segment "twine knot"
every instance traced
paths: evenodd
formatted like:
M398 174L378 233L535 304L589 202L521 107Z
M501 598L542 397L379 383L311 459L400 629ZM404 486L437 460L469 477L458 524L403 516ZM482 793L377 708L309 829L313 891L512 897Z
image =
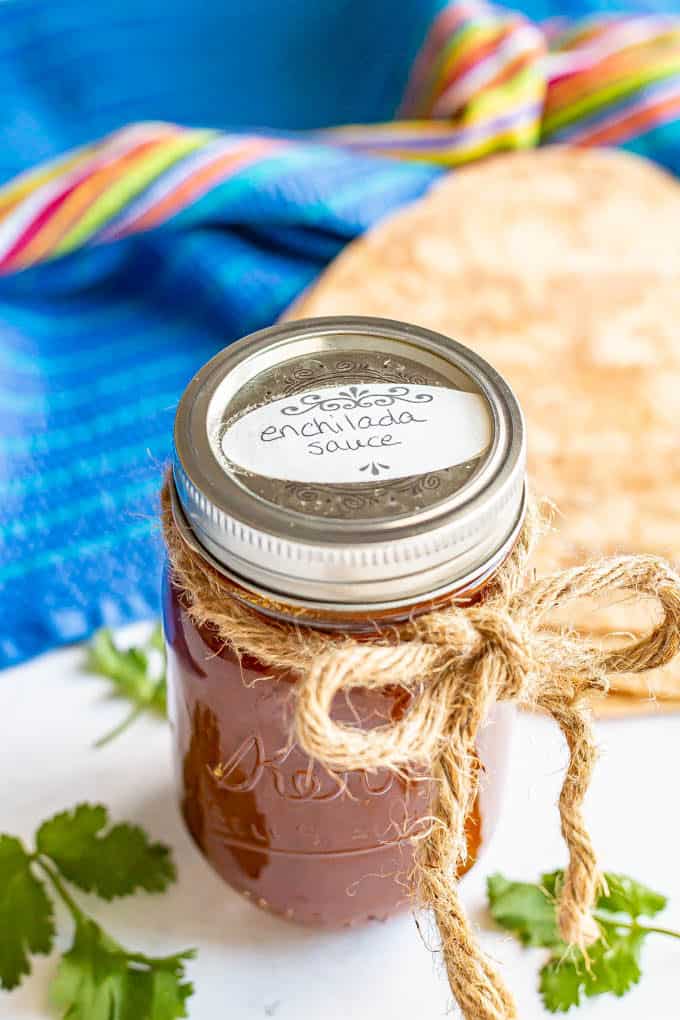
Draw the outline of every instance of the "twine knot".
M570 855L557 914L561 932L566 942L586 947L599 933L590 912L601 880L595 854L581 811L597 755L586 699L594 691L606 691L610 673L642 671L664 665L680 650L680 578L663 560L649 556L622 556L561 571L541 580L527 581L528 561L539 527L538 514L532 506L512 555L495 577L491 593L476 605L450 605L380 631L369 639L331 635L310 627L294 627L259 614L233 597L228 583L183 541L172 517L168 482L163 491L164 530L175 579L197 624L209 622L238 654L250 654L268 666L296 673L295 738L304 751L333 771L426 768L436 781L437 798L431 809L435 822L420 840L414 882L422 902L434 909L451 988L466 1020L513 1020L517 1015L511 995L479 946L458 897L454 876L467 851L465 825L478 793L479 769L476 746L478 732L494 702L510 701L544 710L558 723L570 751L559 802L561 829ZM658 621L648 633L611 651L591 642L585 635L551 625L550 613L574 600L597 596L654 598L661 610ZM335 697L354 688L377 689L398 686L408 692L411 702L402 717L370 729L333 719Z
M532 630L521 617L513 617L506 608L482 606L478 609L469 611L469 617L479 636L481 644L477 668L481 672L488 672L490 664L483 661L492 656L495 660L494 672L497 681L496 700L516 700L526 696L531 687L535 666L532 650Z

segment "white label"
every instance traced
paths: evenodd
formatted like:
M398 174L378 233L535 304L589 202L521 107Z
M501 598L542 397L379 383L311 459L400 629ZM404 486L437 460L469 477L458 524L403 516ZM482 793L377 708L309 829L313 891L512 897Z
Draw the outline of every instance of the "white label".
M232 464L256 474L277 479L316 483L357 483L400 478L440 470L476 458L491 444L491 427L485 400L479 395L435 386L372 384L326 387L265 405L243 415L225 430L221 440L221 451Z

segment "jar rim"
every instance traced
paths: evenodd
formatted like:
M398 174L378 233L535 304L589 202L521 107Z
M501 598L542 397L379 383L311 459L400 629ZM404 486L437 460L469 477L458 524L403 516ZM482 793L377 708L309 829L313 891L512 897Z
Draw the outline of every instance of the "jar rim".
M518 402L504 379L480 356L447 337L416 326L370 317L342 316L285 323L246 337L217 354L192 380L179 403L175 424L174 481L183 523L206 557L242 585L300 600L302 604L386 607L457 587L495 562L519 527L524 512L525 450L524 424ZM395 390L407 392L408 399L448 400L482 407L488 412L490 441L466 480L444 497L426 491L412 512L388 513L386 494L395 483L368 483L368 490L379 495L377 514L368 518L350 512L330 518L285 504L293 487L284 481L271 484L272 496L254 490L253 474L223 457L212 431L224 437L235 422L248 425L255 409L276 407L271 399L253 407L248 402L253 380L272 379L281 366L320 365L357 352L355 378L376 378L376 363L413 372L413 365L423 365L422 373L401 376L408 384L397 387L373 381L370 397L390 401ZM348 395L346 390L321 390L318 376L294 398L323 404L323 393ZM411 455L422 448L424 458L441 455L411 442ZM347 490L331 481L325 491ZM231 409L240 402L246 408L233 415ZM439 475L454 478L453 466ZM354 491L368 491L363 481Z
M230 569L225 563L213 556L207 548L199 542L190 525L180 501L175 484L170 482L170 507L174 523L183 541L225 580L230 587L232 596L263 613L287 622L322 626L326 629L346 626L347 617L365 614L387 614L425 603L437 604L453 597L461 599L487 584L506 561L517 541L525 520L528 500L525 486L519 513L514 526L501 546L478 568L429 590L426 585L420 593L378 601L374 600L364 602L357 600L339 602L300 597L288 591L279 591L264 587Z

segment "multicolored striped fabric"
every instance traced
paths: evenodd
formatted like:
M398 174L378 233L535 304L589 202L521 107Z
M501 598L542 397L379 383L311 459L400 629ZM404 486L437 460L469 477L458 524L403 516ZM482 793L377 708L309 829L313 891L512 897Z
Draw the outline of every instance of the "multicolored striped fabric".
M277 152L286 142L255 136L224 136L215 131L193 130L170 124L140 124L125 128L108 138L18 178L0 192L0 272L18 271L45 259L64 255L91 241L114 241L135 232L156 227L199 199L237 173Z
M122 132L101 146L101 187L111 166L137 143L168 143L168 131L193 149L156 178L153 161L139 163L135 195L110 180L86 212L75 200L81 178L73 163L65 173L54 164L34 191L35 174L15 183L1 228L3 256L19 261L48 240L66 252L70 246L112 238L167 214L167 202L174 202L175 215L158 226L109 243L89 244L53 260L0 277L0 665L8 666L65 642L82 639L100 625L114 626L158 615L162 550L156 522L160 478L170 452L174 411L181 392L198 368L234 338L270 324L344 245L393 210L423 194L440 172L433 168L356 155L322 145L273 144L267 152L242 136L209 140L191 131L152 126ZM202 153L206 172L218 141L234 154L234 169L208 188L197 167ZM81 171L95 151L76 154ZM50 211L63 210L50 236Z
M448 5L436 19L413 68L401 112L405 119L386 125L344 127L326 136L353 150L455 166L497 151L558 142L585 146L634 144L655 129L672 126L672 148L676 151L680 110L680 16L595 16L568 28L558 22L541 29L520 15L477 3Z
M155 527L155 502L162 466L169 453L173 413L179 395L194 371L228 341L272 322L342 246L391 211L423 194L445 167L460 165L494 152L549 142L625 145L680 172L680 19L657 15L593 18L570 27L556 22L540 28L521 15L477 3L436 4L439 10L415 60L397 122L329 130L310 135L226 133L161 123L137 123L26 172L0 188L0 618L0 666L15 663L55 645L84 637L101 624L116 625L157 613L161 549Z
M446 5L436 19L416 59L401 108L403 119L380 125L345 127L317 133L320 140L356 152L455 167L498 151L555 142L583 145L634 145L653 131L668 126L673 134L673 162L680 114L680 16L597 16L569 29L554 24L545 32L518 13L502 11L479 1ZM110 241L159 226L189 209L235 174L295 142L293 138L223 134L160 123L135 125L24 175L0 191L0 272L11 272L69 252L87 243ZM187 220L200 222L201 206Z
M675 126L680 113L680 17L629 17L591 18L575 28L552 33L548 75L549 81L542 121L541 141L566 143L587 146L622 145L665 125Z
M399 112L401 120L385 125L349 126L329 132L326 136L353 150L456 166L503 149L527 148L539 143L542 112L546 93L545 60L547 45L543 32L522 15L477 2L451 3L437 17L416 59Z

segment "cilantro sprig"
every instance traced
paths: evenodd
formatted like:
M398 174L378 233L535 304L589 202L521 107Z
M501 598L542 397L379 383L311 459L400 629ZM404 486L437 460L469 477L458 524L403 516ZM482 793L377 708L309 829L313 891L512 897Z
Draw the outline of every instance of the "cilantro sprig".
M584 951L565 945L560 936L557 923L557 903L564 877L562 870L544 874L539 884L511 881L499 874L491 875L487 881L487 892L491 916L502 927L512 932L525 946L543 947L551 950L551 955L540 971L539 988L545 1006L551 1013L564 1012L582 1003L582 998L611 993L621 997L640 981L641 974L640 959L643 943L650 933L680 939L680 933L667 928L640 923L639 917L653 918L666 907L667 898L624 874L605 874L605 887L597 899L594 915L602 935Z
M167 697L164 644L161 627L158 623L154 628L148 640L142 644L121 649L116 645L111 631L105 628L96 632L88 648L87 670L110 680L114 686L114 693L132 703L132 709L119 725L96 742L96 746L100 747L119 736L142 714L147 711L165 718Z
M166 957L152 957L125 949L79 906L68 887L72 885L107 900L132 894L139 890L162 893L177 876L168 847L151 841L140 827L128 824L110 825L107 809L101 805L81 804L44 822L36 833L34 851L13 835L0 834L0 988L11 991L31 972L31 955L51 953L56 932L54 898L60 899L74 923L73 944L62 957L51 987L51 998L65 1020L93 1020L96 1016L116 1020L175 1020L186 1016L186 1002L194 990L184 975L185 962L195 954L190 950Z

